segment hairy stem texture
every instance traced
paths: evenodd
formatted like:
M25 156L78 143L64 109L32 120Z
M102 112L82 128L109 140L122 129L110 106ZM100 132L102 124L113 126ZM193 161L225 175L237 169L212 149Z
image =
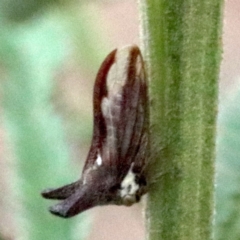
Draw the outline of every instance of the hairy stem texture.
M153 240L163 239L168 240L200 240L212 238L212 232L214 205L214 175L215 141L217 106L218 80L221 52L222 0L186 0L182 1L166 0L139 0L141 14L142 26L141 33L150 84L150 92L151 104L150 109L151 119L150 139L151 163L149 169L149 173L151 181L148 197L147 214L148 239Z

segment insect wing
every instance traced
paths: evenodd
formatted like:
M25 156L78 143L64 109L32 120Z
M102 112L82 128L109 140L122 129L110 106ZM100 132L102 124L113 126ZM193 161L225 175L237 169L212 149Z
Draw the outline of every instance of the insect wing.
M92 142L88 156L86 160L81 179L74 183L55 189L48 189L42 192L43 197L51 199L58 199L64 200L49 209L52 213L62 217L70 217L97 205L116 204L123 204L128 206L140 200L141 196L146 193L147 185L145 176L146 156L146 151L148 140L148 104L147 85L143 60L138 46L129 46L122 49L112 51L104 61L97 75L94 87L94 96L93 100L94 110L94 126Z

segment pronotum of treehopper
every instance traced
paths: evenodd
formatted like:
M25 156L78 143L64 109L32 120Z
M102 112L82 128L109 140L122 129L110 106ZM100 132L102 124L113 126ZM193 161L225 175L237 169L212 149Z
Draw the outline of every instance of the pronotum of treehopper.
M92 143L83 170L81 179L68 185L55 189L47 189L42 192L43 198L63 200L50 208L50 212L56 215L67 218L75 215L95 206L112 204L129 206L140 200L141 196L147 192L146 165L146 154L148 139L148 96L147 83L143 59L139 47L132 45L120 49L116 49L109 54L103 62L97 75L94 87L93 101L94 111L94 125Z

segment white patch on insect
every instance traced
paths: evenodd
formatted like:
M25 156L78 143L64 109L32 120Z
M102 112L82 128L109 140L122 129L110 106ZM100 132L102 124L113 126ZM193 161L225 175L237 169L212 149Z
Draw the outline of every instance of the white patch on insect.
M101 107L102 112L106 122L107 126L107 141L106 139L107 145L109 150L111 150L115 149L116 141L116 137L115 130L113 122L113 118L117 116L113 116L112 111L112 104L111 100L110 100L106 97L105 96L102 100Z
M119 97L121 97L121 92L122 88L125 84L127 80L128 76L127 71L128 73L129 63L130 51L130 47L126 47L126 48L120 50L122 51L117 51L115 57L115 62L114 62L109 70L107 77L107 86L109 91L110 89L111 95L112 95L116 97L119 93Z
M97 165L100 166L102 165L102 159L99 153L98 153L96 161Z
M136 59L135 66L136 72L136 76L140 78L139 79L143 84L146 81L145 78L144 63L142 57L141 59L141 55L138 55Z
M85 170L84 174L83 175L83 184L84 186L87 182L87 179L88 177L91 173L91 171L96 171L98 168L99 167L101 166L103 161L102 162L102 158L98 150L97 157L94 164L92 166Z
M105 96L102 100L101 105L101 109L104 116L105 117L109 116L110 112L109 114L110 106L109 108L110 103L108 98L106 97Z
M123 180L121 184L121 188L120 193L121 197L124 198L127 196L135 196L138 189L139 189L139 185L135 182L135 175L132 170L133 164L132 164L128 172Z
M135 68L136 66L135 70L136 68L136 74L137 76L141 76L143 67L142 60L140 56L138 55L136 59Z
M123 96L122 95L122 90L128 80L129 66L131 66L130 62L131 60L131 54L132 46L129 46L117 51L115 56L115 60L113 64L111 66L107 74L107 82L106 80L108 93L108 98L111 99L115 106L119 104L117 103L121 102ZM137 70L138 73L142 67L142 61L138 56L136 64L138 69Z

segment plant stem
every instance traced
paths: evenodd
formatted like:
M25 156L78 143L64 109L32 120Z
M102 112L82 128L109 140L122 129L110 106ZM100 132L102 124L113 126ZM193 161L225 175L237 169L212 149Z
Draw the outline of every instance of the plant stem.
M171 0L158 0L153 1L141 0L140 2L142 25L142 38L145 51L145 56L150 84L150 93L151 99L150 114L151 130L150 139L151 163L149 169L151 177L151 183L148 197L147 216L148 238L152 240L159 239L174 240L179 239L190 240L211 239L214 207L214 175L215 141L218 83L221 49L222 8L223 0L204 0L200 1L194 0L177 1Z

